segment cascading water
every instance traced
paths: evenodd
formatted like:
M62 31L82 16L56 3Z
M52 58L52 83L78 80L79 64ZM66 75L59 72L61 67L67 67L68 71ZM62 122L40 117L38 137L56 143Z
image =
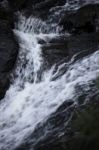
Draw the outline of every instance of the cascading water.
M15 70L12 76L12 83L9 89L6 94L5 98L0 102L0 117L0 150L13 150L24 141L24 138L28 137L34 130L38 123L45 121L52 113L56 111L59 106L66 100L72 99L77 106L75 87L78 84L85 85L87 91L89 87L88 85L98 76L99 72L99 51L96 52L77 61L73 65L72 60L68 63L64 63L58 66L55 72L55 66L53 66L49 69L41 72L42 76L40 81L38 80L39 72L44 64L44 61L42 55L41 46L38 42L39 39L43 40L47 42L50 39L54 37L59 37L60 29L54 25L49 25L42 21L38 19L30 17L29 19L25 19L22 15L20 20L14 31L18 37L20 46L20 50ZM58 77L56 76L61 73L61 68L67 69L65 73Z

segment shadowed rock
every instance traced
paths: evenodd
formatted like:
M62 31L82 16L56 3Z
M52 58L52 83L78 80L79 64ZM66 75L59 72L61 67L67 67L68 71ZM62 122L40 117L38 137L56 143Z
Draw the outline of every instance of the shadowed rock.
M12 29L14 26L14 22L13 15L12 11L8 5L3 5L0 1L0 99L4 97L5 93L9 86L9 75L14 66L17 56L18 50L18 44L16 39L13 33Z
M60 25L62 25L64 30L69 31L71 33L77 34L86 33L96 32L97 29L99 25L98 21L99 19L99 4L88 4L90 5L86 5L82 7L76 11L72 12L70 11L65 13L63 17L60 22Z
M47 43L41 44L42 46L42 53L45 60L44 63L47 62L45 63L49 66L53 66L51 65L56 64L60 62L67 61L69 61L75 54L79 55L76 57L76 60L81 58L96 51L98 49L99 41L99 32L95 33L87 33L80 35L75 35L65 36L67 37L63 36L62 38L62 36L52 39Z

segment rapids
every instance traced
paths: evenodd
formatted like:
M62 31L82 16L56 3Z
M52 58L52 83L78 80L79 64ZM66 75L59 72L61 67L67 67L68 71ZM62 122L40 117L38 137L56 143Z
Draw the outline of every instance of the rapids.
M62 103L71 99L74 101L74 105L77 105L75 88L76 84L85 85L86 90L91 87L87 86L98 76L99 72L99 52L98 50L92 54L85 57L72 63L75 58L74 56L68 63L64 63L58 66L55 71L55 64L47 70L42 70L42 65L44 65L44 61L42 55L41 45L38 42L39 39L43 40L46 42L50 40L51 38L60 36L60 31L59 27L54 24L48 24L38 19L31 17L27 19L20 14L20 19L18 24L16 24L16 29L14 29L14 33L15 33L19 40L20 48L19 54L15 68L13 74L11 74L12 78L10 87L6 94L4 99L0 103L0 118L0 150L13 150L24 141L24 138L28 137L34 130L38 123L45 121L51 114L57 110L57 109ZM67 71L59 76L57 75L61 73L62 68ZM38 77L41 72L41 79L38 81Z

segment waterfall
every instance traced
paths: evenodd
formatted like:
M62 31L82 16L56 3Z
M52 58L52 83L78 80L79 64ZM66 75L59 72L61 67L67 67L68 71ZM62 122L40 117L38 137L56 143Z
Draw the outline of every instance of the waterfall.
M54 64L50 69L41 71L41 81L38 80L39 72L44 64L44 60L42 54L41 46L38 41L40 39L46 42L50 39L54 37L58 37L60 33L59 32L59 27L53 26L52 24L48 24L38 19L31 17L27 19L21 15L19 22L16 26L16 28L14 31L19 40L20 48L19 54L16 65L15 69L12 75L12 81L9 89L6 94L4 99L0 103L0 118L0 150L13 150L24 141L24 138L28 137L34 130L38 123L45 121L52 113L56 111L59 106L64 102L72 99L77 106L75 87L77 84L84 85L86 90L91 87L87 86L98 76L99 72L99 51L98 51L79 60L72 63L72 59L67 64L65 62L57 67L57 71ZM63 74L61 76L57 77L60 73L62 68L67 71Z

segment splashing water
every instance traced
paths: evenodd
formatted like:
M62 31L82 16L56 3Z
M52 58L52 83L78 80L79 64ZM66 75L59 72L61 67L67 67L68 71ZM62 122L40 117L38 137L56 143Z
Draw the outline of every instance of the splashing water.
M15 71L13 76L14 80L12 84L7 92L5 97L0 103L0 150L8 150L8 149L12 150L24 141L24 138L28 137L35 128L37 124L45 120L49 117L51 113L55 112L58 107L66 100L73 99L75 104L76 102L77 104L75 96L78 93L75 93L75 87L78 83L86 85L86 89L88 84L99 74L99 51L98 51L91 55L86 57L81 60L77 61L73 64L68 63L68 67L67 72L55 80L52 79L61 72L61 67L65 66L65 63L58 67L57 71L54 73L54 66L47 71L43 72L42 79L40 82L37 82L37 78L38 72L42 66L43 62L42 54L40 44L38 44L38 39L49 40L50 38L58 36L58 32L53 32L52 27L49 33L43 32L44 21L43 26L41 20L36 20L31 18L27 20L23 18L16 28L15 33L18 37L20 45L20 49L19 56L17 62ZM39 32L35 31L36 27L40 27Z

